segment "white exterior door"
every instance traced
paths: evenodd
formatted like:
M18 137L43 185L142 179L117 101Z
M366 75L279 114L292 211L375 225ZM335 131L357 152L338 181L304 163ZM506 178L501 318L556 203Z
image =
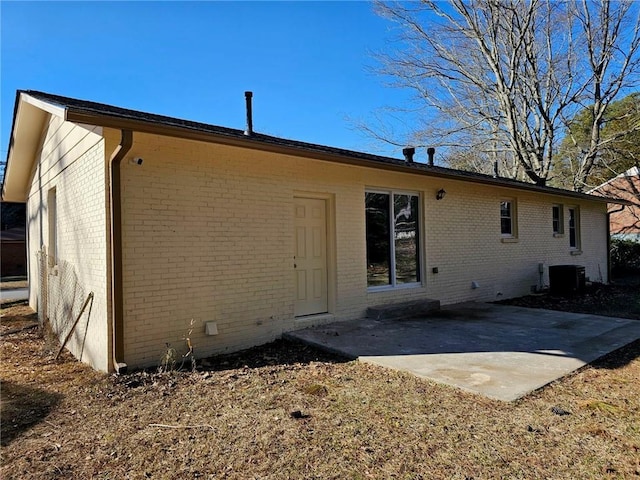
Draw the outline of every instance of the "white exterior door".
M294 255L295 295L295 316L302 316L328 312L327 263L327 238L326 215L326 201L322 199L302 198L296 197L294 201L295 249Z

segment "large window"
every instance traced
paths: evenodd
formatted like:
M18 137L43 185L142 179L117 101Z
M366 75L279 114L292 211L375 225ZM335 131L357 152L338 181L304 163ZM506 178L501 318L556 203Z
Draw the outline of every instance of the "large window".
M368 287L396 286L420 282L419 199L418 194L389 192L371 192L366 192L365 206L366 214L367 275Z
M580 250L580 224L579 211L578 207L568 207L569 219L569 245L572 250Z

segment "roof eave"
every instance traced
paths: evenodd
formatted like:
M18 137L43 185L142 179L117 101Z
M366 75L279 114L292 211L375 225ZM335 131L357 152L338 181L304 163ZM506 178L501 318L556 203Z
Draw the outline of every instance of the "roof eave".
M9 202L26 202L28 194L29 182L37 150L40 144L40 139L46 119L51 114L60 116L64 118L65 112L64 108L34 98L21 91L17 91L13 120L2 188L2 200Z
M212 132L206 132L182 126L171 125L116 116L100 114L69 108L66 113L67 120L77 122L118 129L128 129L139 132L169 136L258 150L350 165L422 175L426 176L488 185L515 190L524 190L549 195L596 201L605 203L628 204L625 200L604 197L524 183L513 184L507 179L488 177L472 177L455 173L444 172L438 169L431 169L423 164L385 163L364 158L359 158L289 145L272 144L258 138L250 136L242 137Z

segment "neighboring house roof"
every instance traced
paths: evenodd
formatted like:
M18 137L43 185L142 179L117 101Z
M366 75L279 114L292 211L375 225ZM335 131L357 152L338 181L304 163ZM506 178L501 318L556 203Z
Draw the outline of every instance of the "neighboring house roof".
M16 243L25 242L26 236L25 228L19 227L9 229L0 231L0 241L3 243Z
M629 176L640 176L640 168L636 166L631 168L626 172L622 175Z
M596 195L609 196L614 196L628 201L626 208L613 210L610 211L610 229L613 234L636 236L640 233L640 168L634 167L615 177L588 192Z
M633 182L637 181L638 178L640 178L640 168L635 166L596 187L588 191L587 193L592 194L600 194L606 191L608 186L619 184L625 179L629 179Z
M607 197L612 196L618 198L628 200L627 204L640 204L640 169L637 167L633 167L621 174L620 174L586 193Z
M25 201L26 191L32 161L47 113L78 123L200 140L275 152L328 161L471 182L575 198L626 204L625 200L598 197L581 193L514 180L419 163L409 163L404 160L282 138L256 133L247 136L243 130L212 125L138 111L36 91L17 91L13 123L2 193L4 200Z

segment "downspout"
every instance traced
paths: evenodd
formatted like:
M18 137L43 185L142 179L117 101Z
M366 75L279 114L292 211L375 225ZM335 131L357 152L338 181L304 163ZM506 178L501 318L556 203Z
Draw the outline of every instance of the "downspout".
M611 283L611 235L610 228L611 214L620 212L624 210L625 206L626 205L622 205L619 209L607 212L606 232L607 238L607 278L608 282L606 283Z
M111 156L109 169L110 179L110 204L111 220L110 225L111 243L111 286L112 322L111 326L112 340L112 361L115 372L119 374L126 373L127 367L123 360L124 352L123 317L124 317L123 294L122 249L122 211L120 166L123 159L132 147L133 139L132 131L122 129L121 134L121 140Z

